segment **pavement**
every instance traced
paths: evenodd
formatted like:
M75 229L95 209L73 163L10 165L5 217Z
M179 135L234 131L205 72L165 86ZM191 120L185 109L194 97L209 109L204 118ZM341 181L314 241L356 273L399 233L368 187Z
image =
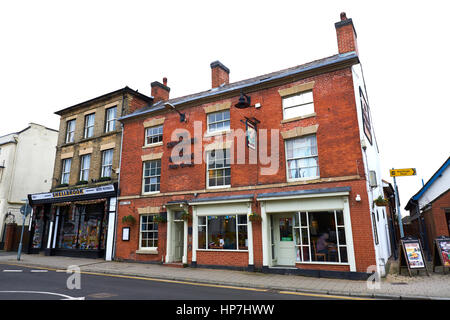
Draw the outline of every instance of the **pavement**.
M82 273L108 274L180 281L209 284L296 292L357 297L362 297L388 299L427 299L450 300L450 271L443 275L442 268L438 267L435 273L429 268L430 277L423 271L418 275L413 271L413 277L409 277L406 270L402 270L402 275L398 275L398 272L393 271L374 285L369 286L367 281L316 278L292 275L265 274L267 273L201 268L179 268L157 264L108 261L101 259L93 259L21 254L21 261L17 261L17 252L0 252L0 263L14 265L29 266L62 270L74 265L78 266Z

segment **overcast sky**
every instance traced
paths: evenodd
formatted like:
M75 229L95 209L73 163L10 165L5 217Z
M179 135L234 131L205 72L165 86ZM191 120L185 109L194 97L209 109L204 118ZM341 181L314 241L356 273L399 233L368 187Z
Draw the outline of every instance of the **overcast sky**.
M1 92L0 135L21 130L32 121L58 130L59 118L53 112L126 86L150 96L150 83L167 76L172 98L209 89L211 84L210 63L218 59L230 69L230 83L337 54L337 45L334 23L340 20L339 15L344 10L353 21L357 33L360 58L363 68L376 135L381 155L383 178L391 182L388 169L416 167L418 176L398 178L402 208L421 187L421 178L426 182L449 156L449 115L450 67L448 7L445 1L367 1L168 1L3 1L0 5L0 88Z

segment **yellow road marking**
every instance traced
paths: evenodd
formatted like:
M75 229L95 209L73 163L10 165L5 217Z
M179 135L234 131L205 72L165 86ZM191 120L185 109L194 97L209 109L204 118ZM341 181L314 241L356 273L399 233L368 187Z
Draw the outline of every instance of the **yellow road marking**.
M288 294L304 296L310 296L315 297L328 298L328 299L332 298L339 299L358 300L372 300L374 299L366 298L350 297L322 294L303 293L299 292L283 291L278 292L281 294Z
M231 289L251 291L262 292L267 292L269 289L262 289L242 287L233 286L225 285L219 285L202 283L198 283L186 281L163 279L154 278L122 275L107 274L83 271L80 271L81 274L85 274L92 275L112 277L121 278L141 280L170 283L183 284L193 285L198 286L211 287ZM39 267L8 263L7 265L19 266L29 268L43 269L52 271L61 272L66 272L62 269L55 269L43 267Z
M92 275L112 277L121 278L141 280L160 282L182 284L192 285L197 286L210 287L230 289L242 290L260 292L266 292L270 289L259 289L255 288L241 287L225 285L220 285L200 283L185 281L173 280L144 277L121 275L108 274L91 272L84 271L80 271L81 274L85 274ZM314 297L343 299L352 300L373 300L369 298L348 297L331 295L306 293L287 291L279 291L280 294L288 294ZM39 267L8 263L2 263L6 265L19 266L29 268L42 269L59 272L67 272L63 269L56 269L44 267Z

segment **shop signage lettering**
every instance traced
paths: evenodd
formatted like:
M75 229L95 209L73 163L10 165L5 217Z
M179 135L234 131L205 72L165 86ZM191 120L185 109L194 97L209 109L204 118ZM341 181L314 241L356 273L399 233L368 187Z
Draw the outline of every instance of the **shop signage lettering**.
M82 189L77 189L73 190L67 190L55 192L53 192L53 198L58 198L62 197L78 195L82 195L84 194L84 190Z
M47 199L55 199L62 198L66 197L79 196L101 193L106 192L110 192L114 191L114 186L112 185L108 185L95 188L76 189L57 191L52 193L48 193L36 194L31 195L32 202L33 201L35 201Z
M167 148L172 148L176 146L177 144L181 143L187 143L194 144L196 142L196 138L192 138L186 142L184 142L183 138L184 137L180 136L180 140L178 141L171 141L167 143Z

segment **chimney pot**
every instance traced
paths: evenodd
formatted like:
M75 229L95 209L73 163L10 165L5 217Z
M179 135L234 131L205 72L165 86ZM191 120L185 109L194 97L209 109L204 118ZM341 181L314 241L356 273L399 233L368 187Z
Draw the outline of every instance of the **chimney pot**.
M345 11L340 14L341 21L335 23L336 32L337 34L338 50L339 54L342 54L350 52L354 52L358 55L357 39L357 35L351 18L347 18Z
M229 76L230 70L224 65L219 61L215 61L210 64L212 75L212 88L215 88L220 86L223 84L229 84Z
M167 78L165 76L163 79L163 84L157 81L152 82L151 85L151 95L152 95L154 99L154 103L155 103L159 101L164 101L169 99L170 88L166 86L167 82Z

